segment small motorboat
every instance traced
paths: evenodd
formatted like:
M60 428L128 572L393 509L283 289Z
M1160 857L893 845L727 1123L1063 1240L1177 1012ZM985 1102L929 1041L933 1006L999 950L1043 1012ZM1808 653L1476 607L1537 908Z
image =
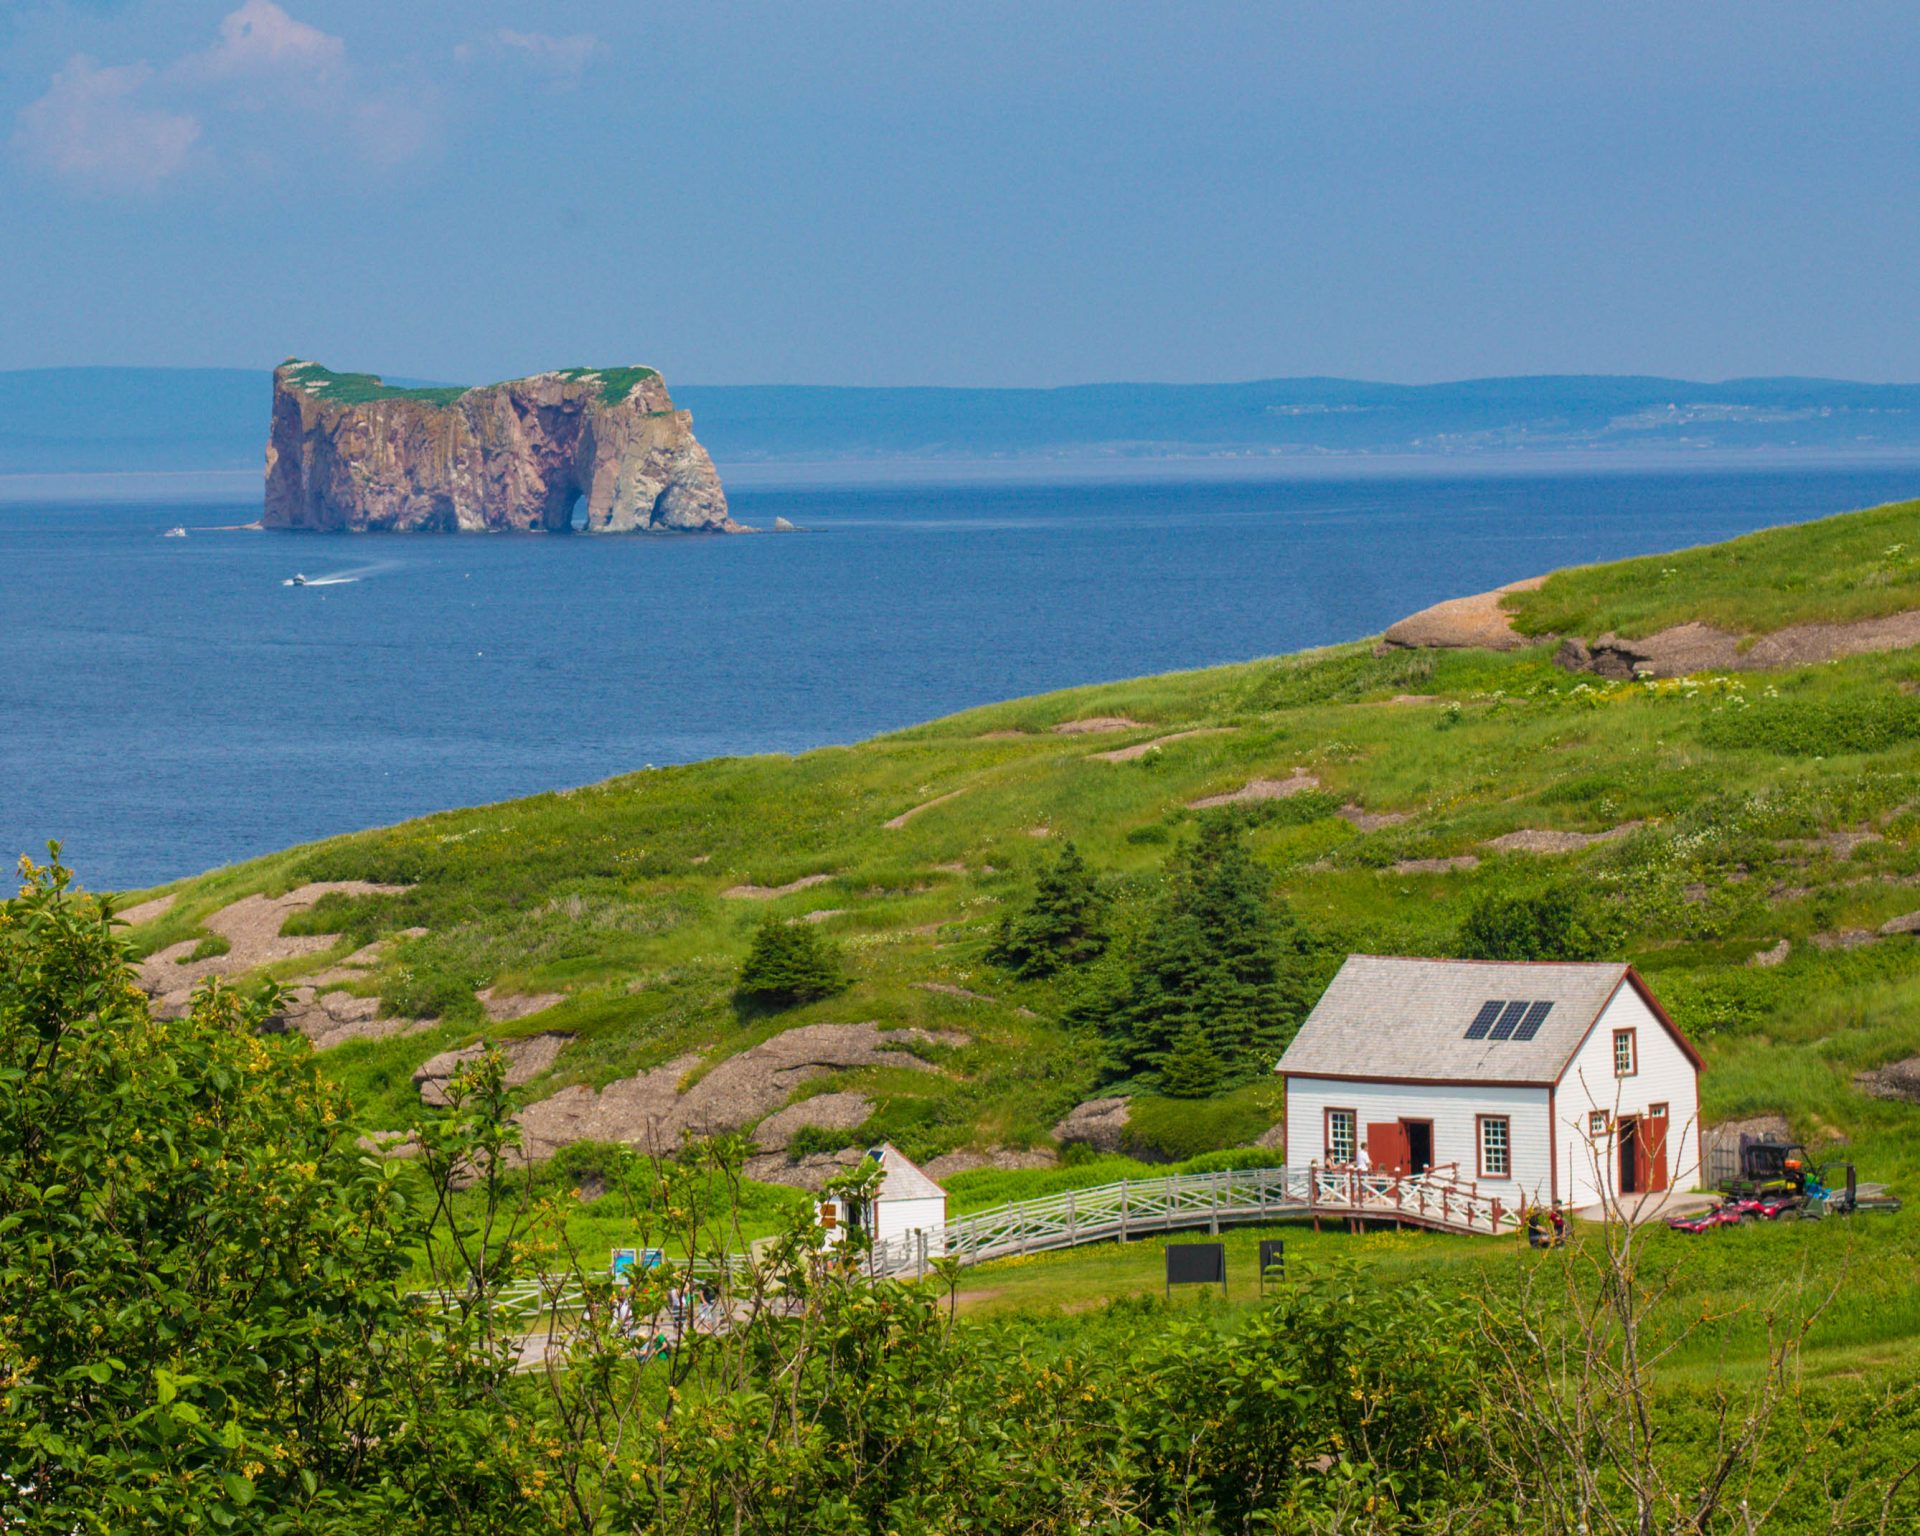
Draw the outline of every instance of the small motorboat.
M290 587L303 587L307 585L308 581L304 574L296 572L293 576L284 580L282 585Z
M183 538L187 537L187 530L183 527L178 526L167 529L162 536L166 538Z

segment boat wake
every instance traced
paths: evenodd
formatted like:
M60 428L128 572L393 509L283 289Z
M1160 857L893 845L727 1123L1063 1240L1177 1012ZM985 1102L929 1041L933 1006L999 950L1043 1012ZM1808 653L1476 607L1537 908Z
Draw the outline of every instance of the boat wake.
M311 577L300 573L283 580L282 585L288 587L325 587L355 583L394 568L398 562L387 561Z

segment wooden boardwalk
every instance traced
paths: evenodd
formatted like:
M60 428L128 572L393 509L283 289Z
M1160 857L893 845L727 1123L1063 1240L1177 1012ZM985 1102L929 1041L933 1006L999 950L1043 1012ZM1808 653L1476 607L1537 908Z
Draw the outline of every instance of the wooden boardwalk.
M1392 1224L1470 1235L1497 1235L1517 1230L1524 1213L1445 1168L1403 1177L1313 1166L1303 1169L1269 1168L1127 1180L994 1207L956 1218L937 1230L911 1233L874 1246L867 1268L875 1277L923 1276L941 1256L968 1265L1103 1242L1123 1242L1160 1233L1202 1230L1215 1235L1225 1226L1287 1219ZM496 1294L493 1305L530 1321L576 1311L585 1301L577 1281L571 1278L547 1277L518 1283ZM672 1264L678 1273L708 1279L736 1295L752 1289L753 1255L735 1253L721 1261L706 1259ZM454 1306L455 1297L417 1292L431 1306ZM720 1327L726 1327L730 1311L721 1312Z
M879 1275L922 1273L930 1261L943 1256L967 1264L1174 1231L1203 1229L1216 1234L1222 1226L1286 1219L1390 1223L1465 1234L1494 1235L1517 1228L1522 1213L1446 1168L1411 1177L1312 1167L1304 1169L1270 1168L1126 1180L1032 1201L1014 1202L957 1218L937 1231L909 1234L875 1247L872 1268Z

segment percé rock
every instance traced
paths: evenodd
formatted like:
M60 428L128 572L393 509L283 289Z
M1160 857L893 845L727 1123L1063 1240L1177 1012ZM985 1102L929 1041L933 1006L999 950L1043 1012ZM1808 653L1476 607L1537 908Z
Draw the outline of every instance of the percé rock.
M650 369L563 370L471 389L403 389L386 386L374 375L334 374L317 364L290 359L275 371L272 421L266 455L264 527L337 531L439 532L570 531L578 499L586 497L585 531L737 531L713 462L692 434L690 413L675 409L662 378Z

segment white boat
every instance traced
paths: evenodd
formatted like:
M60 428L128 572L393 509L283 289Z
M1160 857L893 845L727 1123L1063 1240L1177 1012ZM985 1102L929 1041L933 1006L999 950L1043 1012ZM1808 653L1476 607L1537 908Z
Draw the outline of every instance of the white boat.
M183 527L176 526L168 529L164 532L163 537L170 538L183 538L187 537L187 530Z
M292 577L284 580L282 585L290 587L303 587L308 584L304 574L296 573Z

